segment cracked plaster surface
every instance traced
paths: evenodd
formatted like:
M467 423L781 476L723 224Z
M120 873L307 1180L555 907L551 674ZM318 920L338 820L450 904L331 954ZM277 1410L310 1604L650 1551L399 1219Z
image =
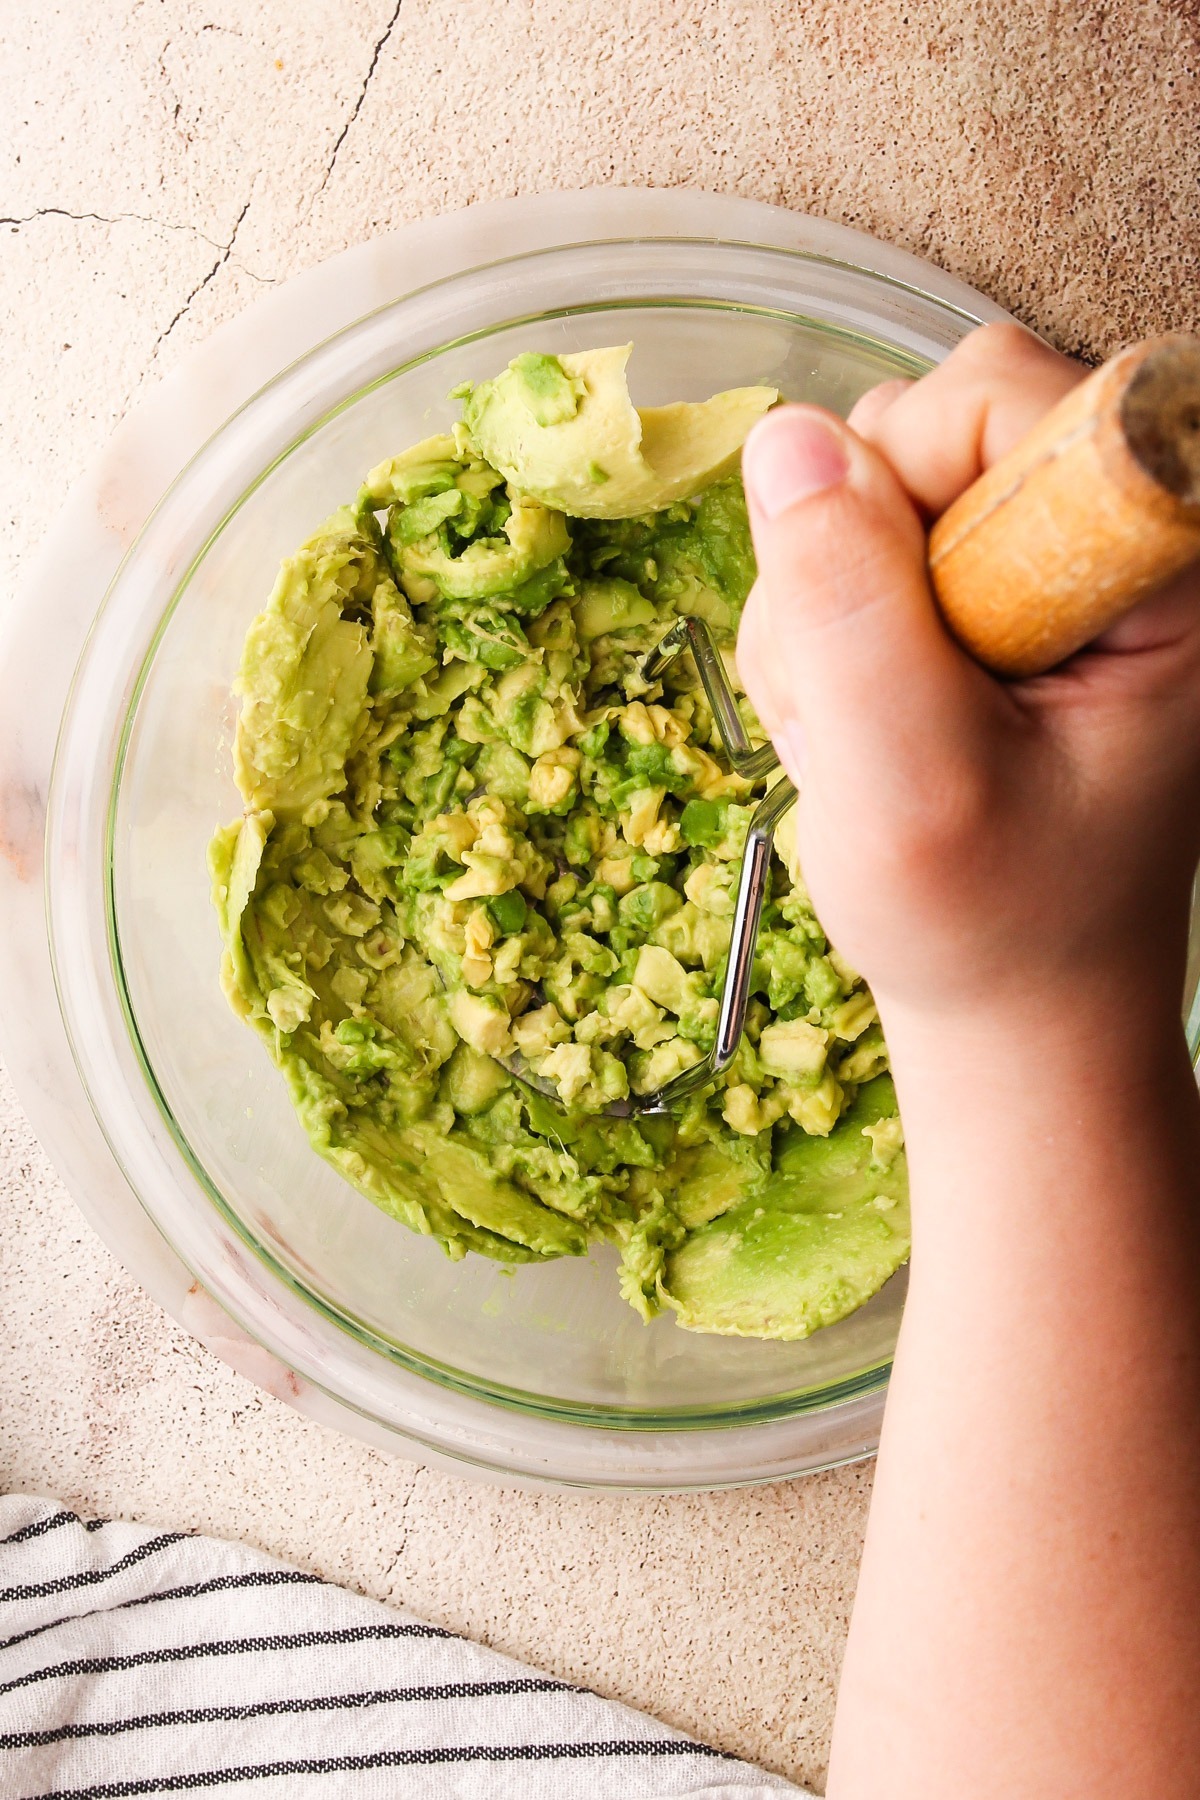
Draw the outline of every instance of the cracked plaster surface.
M347 118L334 141L318 191L323 192L332 174L343 143L359 115L382 54L392 35L398 22L403 0L396 0L395 6L383 32L375 43L360 89Z
M789 204L877 232L962 274L1066 347L1096 355L1137 334L1195 323L1200 237L1200 29L1193 0L1126 0L1086 9L1058 0L877 0L867 8L832 0L412 0L259 0L5 0L0 26L0 597L69 485L140 390L262 288L372 233L480 198L599 182L694 185ZM0 1483L51 1492L91 1510L236 1535L666 1718L792 1777L819 1784L871 1478L861 1467L789 1486L703 1498L622 1500L500 1492L419 1470L322 1431L217 1363L138 1291L83 1225L5 1087L0 1087Z

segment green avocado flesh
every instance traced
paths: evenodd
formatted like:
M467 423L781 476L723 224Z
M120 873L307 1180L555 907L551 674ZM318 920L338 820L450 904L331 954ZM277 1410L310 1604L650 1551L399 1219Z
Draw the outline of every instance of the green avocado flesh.
M782 832L755 956L747 1030L732 1069L672 1118L607 1116L609 1101L651 1091L704 1056L716 1024L742 843L761 791L731 773L693 665L684 656L652 685L640 673L646 654L680 614L703 616L731 661L738 620L755 572L736 450L774 391L758 388L638 415L627 399L624 350L517 359L501 377L464 394L464 424L379 464L357 495L288 559L242 651L234 770L245 813L214 836L209 856L229 1001L266 1043L314 1149L377 1205L457 1258L472 1250L509 1263L579 1255L601 1240L620 1250L620 1293L647 1320L668 1307L688 1330L798 1339L862 1306L909 1255L905 1158L886 1052L871 994L825 938ZM562 1104L512 1078L497 1059L515 1055L556 1089ZM636 495L638 512L611 517L589 488ZM552 504L556 466L560 494L585 496L574 513ZM752 739L764 737L747 701L741 706Z

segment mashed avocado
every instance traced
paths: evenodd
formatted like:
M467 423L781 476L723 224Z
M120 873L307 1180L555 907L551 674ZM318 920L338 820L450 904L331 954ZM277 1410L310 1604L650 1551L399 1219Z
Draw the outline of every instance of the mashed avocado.
M386 461L286 563L242 653L234 765L245 816L216 834L209 855L230 1001L267 1043L314 1148L374 1202L457 1257L471 1250L513 1262L582 1254L598 1239L619 1246L621 1292L646 1318L668 1306L690 1330L797 1339L861 1306L909 1254L905 1155L872 996L824 938L784 830L759 937L745 1040L720 1085L670 1118L605 1115L608 1102L654 1089L704 1055L715 1026L742 845L758 792L730 772L694 669L682 658L655 684L641 678L643 658L678 614L700 614L729 647L755 571L737 459L746 430L776 395L760 387L639 414L628 401L625 346L558 358L526 355L464 396L464 424ZM518 1053L564 1104L514 1079L494 1058Z

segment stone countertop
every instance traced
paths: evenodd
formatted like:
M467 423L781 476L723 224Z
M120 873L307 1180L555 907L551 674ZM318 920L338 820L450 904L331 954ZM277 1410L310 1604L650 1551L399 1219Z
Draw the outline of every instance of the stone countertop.
M4 507L0 593L48 524L65 490L142 389L263 288L369 235L479 199L599 183L694 186L782 203L864 228L939 261L1066 347L1094 355L1151 330L1195 324L1200 232L1200 30L1193 0L1078 9L1032 0L970 0L964 5L770 0L505 0L328 0L236 6L229 0L8 0L0 28L0 486ZM54 1493L83 1509L236 1536L642 1708L771 1768L819 1787L871 1480L864 1466L774 1488L687 1498L610 1498L518 1492L471 1484L391 1459L315 1425L231 1372L149 1302L90 1233L36 1143L7 1084L0 1085L0 1304L0 1484Z

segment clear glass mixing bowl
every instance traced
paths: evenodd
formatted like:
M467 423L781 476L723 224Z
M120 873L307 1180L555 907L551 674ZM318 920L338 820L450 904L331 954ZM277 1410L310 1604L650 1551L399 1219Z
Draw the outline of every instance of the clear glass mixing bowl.
M219 945L204 866L210 832L239 809L230 771L231 681L247 626L269 591L279 560L355 490L370 465L452 420L454 384L494 373L520 350L566 351L631 338L634 400L649 405L758 381L845 412L863 390L890 376L918 374L978 321L955 305L861 267L781 249L663 238L586 244L521 256L435 284L370 315L299 360L230 419L170 490L123 565L94 628L63 724L51 799L48 856L51 941L64 1016L94 1108L132 1186L173 1247L243 1326L304 1378L423 1445L492 1469L596 1485L714 1485L829 1464L872 1448L905 1287L900 1275L855 1316L801 1344L764 1343L687 1334L666 1317L646 1327L618 1297L610 1252L510 1272L474 1256L456 1264L353 1192L310 1149L275 1069L218 990Z

